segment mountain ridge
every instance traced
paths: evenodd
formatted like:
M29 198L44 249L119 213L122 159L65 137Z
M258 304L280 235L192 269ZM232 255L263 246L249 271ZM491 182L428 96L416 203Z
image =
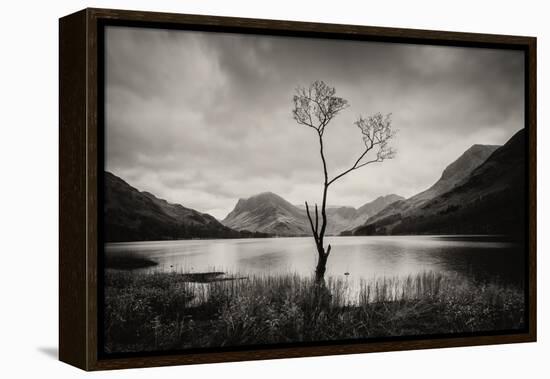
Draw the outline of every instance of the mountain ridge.
M212 216L178 204L174 204L159 198L149 192L141 192L116 175L106 171L104 175L104 238L106 242L118 242L164 240L196 238L233 238L263 236L245 231L235 231L223 225Z
M272 192L263 192L245 199L241 198L237 202L234 209L221 221L224 225L237 230L245 229L251 231L257 231L282 236L311 236L310 226L304 206L295 206L280 196ZM397 195L391 194L385 196L381 196L374 200L361 206L357 209L349 206L327 206L326 210L328 218L327 235L336 235L351 226L360 224L369 217L392 202L403 198Z
M393 203L365 221L367 223L373 223L386 218L398 215L403 215L403 217L410 212L419 207L431 199L440 195L448 191L460 182L476 168L480 165L500 147L497 145L488 145L474 144L464 152L444 169L439 179L431 186L427 189L406 199L399 201ZM353 231L348 232L353 233Z
M496 149L480 164L463 177L448 190L435 196L415 207L402 212L396 211L395 207L390 211L384 210L360 227L353 231L353 235L392 234L439 234L443 233L454 234L468 233L477 234L483 233L492 234L513 234L522 233L525 222L523 199L525 195L524 179L525 161L524 148L525 132L523 128L516 133L503 145Z

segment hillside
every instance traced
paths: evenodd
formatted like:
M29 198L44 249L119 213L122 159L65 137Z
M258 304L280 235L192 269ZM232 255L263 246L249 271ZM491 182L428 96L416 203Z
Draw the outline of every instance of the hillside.
M524 129L517 133L504 145L493 151L485 161L475 167L474 164L463 165L458 162L464 155L448 167L444 172L440 181L447 181L442 185L436 184L429 190L403 202L394 203L390 208L385 209L362 226L353 231L354 235L388 234L522 234L525 223L525 170ZM423 198L424 194L431 190L435 196ZM456 175L457 171L462 173L474 167L467 175ZM475 154L479 161L485 154Z
M235 207L226 217L222 222L225 226L238 230L246 230L273 234L279 236L289 236L310 235L310 227L305 212L290 203L274 193L266 192L251 197L247 199L239 199Z
M222 222L226 226L238 230L247 230L268 233L280 236L295 236L310 235L311 232L304 205L294 205L284 199L280 196L270 192L266 192L246 199L239 199L235 207ZM340 206L341 207L328 206L326 210L328 220L327 235L337 235L342 231L362 224L371 216L393 202L404 198L393 195L382 196L356 209L352 207Z
M172 204L147 192L141 192L113 174L105 171L104 178L104 236L106 242L164 240L194 238L234 238L251 236L251 233L241 233L224 226L212 216L177 204Z

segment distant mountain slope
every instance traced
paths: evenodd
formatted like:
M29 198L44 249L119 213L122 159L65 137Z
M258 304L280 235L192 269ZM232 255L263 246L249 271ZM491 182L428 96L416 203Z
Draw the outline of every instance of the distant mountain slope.
M440 234L444 233L455 234L471 233L476 234L487 233L491 234L498 233L510 234L523 233L525 201L525 170L524 129L517 133L504 145L493 151L484 162L477 166L473 164L463 165L460 161L464 155L448 167L443 174L441 180L446 180L447 184L440 186L434 197L412 203L411 199L422 199L421 195L427 191L405 201L394 204L367 221L367 223L354 231L354 235L375 234ZM468 175L457 175L452 172L468 170L475 167ZM480 160L485 155L476 150L475 159ZM449 178L454 178L451 186ZM470 148L465 154L471 152Z
M413 212L431 199L448 191L458 184L476 168L484 162L499 146L493 145L474 145L467 150L457 159L445 168L439 180L428 189L405 200L395 202L382 210L366 221L369 225L385 219L400 217L406 217L409 213Z
M303 205L294 205L274 193L267 192L244 199L240 199L234 208L222 222L226 226L238 230L248 230L275 234L281 236L290 236L311 235L309 222ZM357 209L343 206L339 207L328 206L326 210L328 220L327 235L337 235L342 231L362 224L366 219L393 202L404 198L396 195L386 195L368 203Z
M120 178L109 172L105 172L104 179L104 229L106 242L162 240L193 238L232 238L246 236L223 225L212 216L182 206L178 204L172 204L147 192L141 192L128 184Z
M280 236L310 235L310 228L306 213L274 193L266 192L251 197L247 199L239 199L235 207L226 217L222 222L225 226L238 230L245 230L268 233Z
M327 207L326 211L327 215L328 222L326 232L327 235L332 235L339 234L343 229L344 231L357 216L357 210L352 207L340 206L342 207Z
M355 218L347 225L345 229L339 231L352 229L364 224L370 217L374 216L388 206L398 201L404 200L405 198L401 196L393 194L384 196L380 196L373 201L365 204L357 209Z

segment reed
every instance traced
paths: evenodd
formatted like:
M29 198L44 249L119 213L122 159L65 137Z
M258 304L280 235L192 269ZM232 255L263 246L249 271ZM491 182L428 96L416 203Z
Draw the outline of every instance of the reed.
M522 289L509 287L494 283L476 283L458 275L429 272L403 277L384 277L352 283L346 279L328 277L323 287L316 284L313 277L307 278L294 274L238 277L234 280L220 280L220 275L173 273L139 273L128 271L108 270L105 280L105 347L108 352L121 352L282 343L396 336L457 333L516 329L524 326L524 303Z

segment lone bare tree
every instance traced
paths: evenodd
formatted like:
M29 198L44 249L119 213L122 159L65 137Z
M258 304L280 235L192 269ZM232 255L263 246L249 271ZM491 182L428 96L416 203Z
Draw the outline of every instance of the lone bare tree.
M318 137L320 152L324 175L322 202L320 209L321 217L321 222L319 226L319 206L315 204L314 219L307 202L305 202L306 210L318 254L318 260L315 272L316 281L319 283L324 281L324 275L326 271L326 264L331 251L331 244L324 248L324 239L328 221L326 211L327 196L329 187L338 180L353 171L372 163L380 162L395 157L395 151L389 146L389 142L394 136L396 132L392 129L391 114L384 116L378 113L365 118L361 116L354 124L361 130L364 148L352 165L330 179L325 156L323 138L326 127L337 114L349 106L347 100L336 96L335 88L329 86L322 81L316 81L307 88L298 87L293 98L294 108L292 112L294 118L297 123L314 129Z

